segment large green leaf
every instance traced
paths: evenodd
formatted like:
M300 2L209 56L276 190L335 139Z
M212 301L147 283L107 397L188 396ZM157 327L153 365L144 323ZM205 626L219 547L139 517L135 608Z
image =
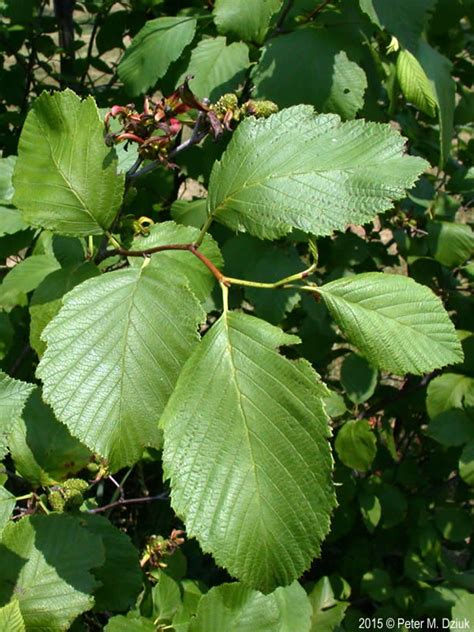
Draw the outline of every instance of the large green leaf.
M0 546L0 605L6 605L14 593L19 602L21 612L28 630L47 630L53 632L67 629L76 616L91 608L93 604L92 592L96 584L90 570L103 564L103 550L100 538L84 530L75 519L62 514L51 514L47 516L37 515L23 518L18 523L10 523L4 530Z
M199 299L203 300L210 294L215 283L215 278L206 266L189 252L177 251L170 250L157 253L151 256L150 266L157 267L171 275L181 273L189 282L189 286ZM169 244L183 244L195 242L200 231L194 227L178 225L173 222L164 222L152 226L148 235L136 238L133 243L133 249L141 250ZM222 268L223 264L222 256L216 242L210 235L206 235L199 249L216 267ZM131 264L136 265L141 263L139 259L131 258Z
M233 0L216 0L213 11L214 19L219 32L225 34L229 33L236 36L237 38L251 42L261 43L265 37L268 27L272 15L278 11L282 4L282 0L240 0L238 3Z
M225 37L220 36L215 38L206 38L200 41L192 53L188 68L178 81L178 84L182 82L185 76L190 75L194 77L190 82L190 87L198 97L216 100L225 93L236 89L244 79L244 71L249 65L249 53L247 45L241 42L235 42L228 45Z
M299 583L295 582L289 586L277 588L272 594L265 595L238 583L224 584L213 588L200 600L196 615L189 627L189 632L247 632L309 632L311 621L311 607L305 592Z
M351 61L332 34L321 29L305 28L270 40L263 50L262 56L254 71L253 77L256 96L273 100L282 108L300 103L312 104L319 112L334 112L346 119L354 117L364 104L364 94L367 87L367 80L364 70L355 62Z
M389 126L357 120L343 123L337 115L315 115L312 107L302 105L289 108L263 120L248 119L240 124L221 160L215 164L210 178L209 195L209 212L232 229L245 230L261 238L276 238L288 233L292 226L317 235L326 235L337 229L344 229L348 223L364 223L374 218L376 214L391 208L393 200L403 197L406 189L412 185L427 164L422 159L403 155L404 139Z
M42 401L40 390L36 388L27 401L22 414L12 428L9 437L9 447L17 472L32 484L41 486L50 485L63 480L78 472L90 462L92 456L89 450L70 434L66 426L56 419L50 407Z
M449 364L461 362L463 357L461 346L449 317L440 300L430 289L405 276L371 272L335 280L317 289L339 327L347 338L356 345L372 364L397 374L411 373L420 374Z
M437 111L437 100L430 82L422 67L414 55L409 50L401 50L398 55L396 65L397 78L401 89L406 99L411 102L420 110L429 116L434 117Z
M91 533L101 537L105 554L105 561L103 565L93 571L95 577L101 585L94 591L95 605L95 610L100 611L106 610L119 611L125 611L134 604L142 588L143 575L140 567L138 551L128 536L101 516L90 514L83 514L80 519Z
M14 204L22 210L24 219L31 225L50 229L57 233L77 235L100 234L110 226L121 204L124 178L116 174L116 159L104 142L104 127L93 99L89 97L83 101L71 90L50 94L44 91L35 102L27 117L20 139L18 159L13 180L15 188Z
M63 308L42 333L48 345L38 368L38 376L44 381L44 396L58 417L80 441L109 460L113 469L136 462L145 446L159 443L158 421L183 365L199 339L197 328L204 315L194 295L183 285L158 267L144 265L140 268L125 269L87 280L65 296Z
M10 632L25 632L25 627L23 617L22 617L18 601L15 600L0 609L0 629Z
M280 355L275 348L299 340L262 321L241 313L225 313L213 327L185 366L162 419L165 439L164 458L165 474L171 481L173 508L185 521L188 534L197 537L203 549L213 554L217 562L227 568L229 572L253 587L266 591L291 582L301 574L319 552L321 542L329 528L329 517L335 502L330 477L332 461L328 444L329 429L322 401L327 391L309 365L303 360L292 362Z
M46 326L58 312L62 303L62 297L75 286L90 278L99 274L98 268L89 261L77 264L69 265L51 273L39 284L32 296L29 307L30 317L30 344L40 357L44 353L46 346L45 342L41 339L42 332Z
M359 0L361 8L379 28L386 30L397 38L405 48L412 49L416 48L418 42L433 9L435 4L435 0Z
M0 371L0 460L7 453L8 436L14 424L18 422L26 402L30 394L34 390L35 386L12 378Z
M134 38L131 45L127 49L118 67L119 78L123 81L128 92L133 95L139 95L155 85L158 79L164 76L171 63L179 58L184 49L193 39L197 23L194 18L182 16L180 17L162 17L148 21Z

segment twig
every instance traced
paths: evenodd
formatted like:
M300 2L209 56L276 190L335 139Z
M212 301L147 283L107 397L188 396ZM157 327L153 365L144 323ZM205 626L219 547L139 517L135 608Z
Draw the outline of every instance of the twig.
M322 2L311 11L305 18L303 22L304 23L310 22L311 21L320 13L324 10L324 8L333 0L325 0Z
M270 36L271 37L280 33L281 33L285 21L294 4L294 0L288 0L278 19L276 23L275 27Z
M16 374L20 367L22 363L32 349L30 345L30 344L27 343L23 348L17 357L10 370L10 375L13 376Z
M138 498L126 499L120 499L116 501L100 507L88 510L88 513L98 513L106 511L114 508L119 506L123 506L131 504L136 504L149 502L159 500L168 500L168 492L163 493L155 496L142 497Z

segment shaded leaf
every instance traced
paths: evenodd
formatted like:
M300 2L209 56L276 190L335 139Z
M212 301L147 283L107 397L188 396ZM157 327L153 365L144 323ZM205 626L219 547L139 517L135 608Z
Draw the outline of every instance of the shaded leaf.
M459 462L459 473L464 482L470 486L474 488L474 441L470 441L464 448L461 454Z
M164 462L166 477L171 479L172 503L176 513L184 518L188 534L198 539L204 551L212 552L217 562L251 586L267 591L296 579L319 551L320 544L329 527L329 516L334 504L330 474L332 463L327 441L329 430L321 399L328 393L306 361L292 362L279 355L275 348L298 340L257 318L237 313L226 313L211 329L185 366L162 419L165 439ZM225 411L233 411L231 425Z
M7 309L26 302L26 294L37 288L44 279L50 274L59 268L59 264L53 256L48 254L31 255L13 267L4 278L0 288L0 306Z
M18 522L9 524L3 531L0 552L0 605L4 605L14 593L18 599L21 611L27 629L47 629L55 632L66 629L79 614L91 608L93 604L92 591L96 585L90 570L103 563L103 551L100 539L81 528L78 521L64 514L51 514L47 516L38 515L25 517Z
M12 427L18 422L26 402L30 394L34 390L35 386L15 379L0 371L0 460L7 453L8 437Z
M280 8L283 0L241 0L237 2L234 0L216 0L213 12L215 23L219 32L225 34L229 33L240 39L252 42L260 43L264 40L272 15L276 13Z
M235 42L228 45L225 37L220 36L215 38L206 38L200 41L193 51L188 68L179 79L177 83L181 84L185 77L190 75L194 77L189 84L194 94L201 98L209 98L214 101L227 92L234 91L244 79L246 69L250 64L248 47L243 42Z
M12 494L2 486L0 486L0 534L5 526L8 522L16 504L16 497ZM0 620L1 622L1 615Z
M317 235L331 234L335 229L344 229L348 222L363 223L391 207L393 200L403 197L406 188L410 187L427 164L423 160L403 155L403 138L388 126L358 120L344 123L335 115L315 115L310 106L294 106L264 119L247 119L239 125L220 161L216 162L210 177L208 204L210 214L233 230L245 230L261 238L277 238L289 232L292 226Z
M14 204L22 210L24 220L34 226L50 229L61 234L82 235L100 234L110 227L122 201L124 178L116 174L116 159L104 141L104 126L93 98L89 97L82 101L72 90L50 94L45 91L35 101L28 115L21 134L19 145L19 154L13 180L15 188Z
M364 94L367 88L367 80L364 70L356 63L348 58L346 51L341 49L340 43L330 34L321 29L305 28L270 40L263 49L262 56L252 75L255 86L255 96L274 100L281 108L303 103L314 105L319 112L334 112L346 119L353 118L364 105Z
M289 586L277 588L272 594L264 595L239 583L223 584L213 588L200 599L196 616L190 623L189 632L261 632L291 632L295 630L299 632L310 632L310 623L311 609L305 591L295 582Z
M178 59L187 45L191 43L194 36L197 22L194 18L180 16L182 17L161 17L148 21L134 38L131 45L127 48L118 68L119 77L123 82L128 92L133 95L140 95L156 84L157 80L164 76L172 62Z
M359 404L364 402L370 398L373 394L377 385L378 372L364 358L353 353L345 355L341 368L341 383L346 394L352 402Z
M166 273L171 277L176 274L181 274L188 280L190 288L200 301L204 300L211 292L215 284L215 278L209 270L202 262L189 252L175 251L160 252L151 256L150 266L157 267L164 273ZM147 236L137 237L133 243L133 249L142 250L168 244L183 244L195 242L199 234L199 230L191 226L178 225L173 222L163 222L152 226ZM199 249L217 268L223 268L223 260L218 245L210 235L206 235ZM142 265L140 259L131 259L131 265Z
M204 315L197 301L187 288L169 277L164 270L148 265L141 268L130 268L87 280L66 295L61 310L44 331L43 336L48 345L37 371L44 384L44 398L52 407L57 416L81 442L110 461L112 470L136 462L146 445L160 445L157 423L184 363L199 340L197 329Z
M428 287L415 283L412 279L400 275L369 272L332 281L318 289L332 316L346 337L356 345L372 364L397 374L412 373L419 374L445 365L462 361L462 349L452 324L439 298Z
M445 446L460 446L469 441L474 440L474 419L471 419L463 410L457 409L451 409L443 412L438 415L432 420L428 426L427 433L429 436Z
M338 432L335 443L335 448L338 455L341 460L347 467L361 471L365 471L369 469L376 455L377 450L376 443L376 438L367 421L362 420L352 420L345 422Z

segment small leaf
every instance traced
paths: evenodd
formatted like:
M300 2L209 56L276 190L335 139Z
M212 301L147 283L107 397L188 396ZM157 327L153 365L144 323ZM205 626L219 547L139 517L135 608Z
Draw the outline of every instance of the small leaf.
M344 277L318 288L331 314L344 334L367 358L374 365L397 374L411 373L419 374L450 364L463 361L462 349L452 324L439 298L428 288L400 275L369 272L350 277Z
M457 601L453 607L451 613L451 622L456 623L462 625L466 622L470 622L474 621L474 595L468 593L464 593ZM466 627L465 625L465 629L469 629L470 624Z
M180 586L176 581L165 573L161 571L158 582L153 588L152 593L154 607L154 611L160 621L166 620L171 621L182 603L181 598Z
M335 445L336 452L341 460L347 467L361 471L367 471L370 467L376 455L377 449L375 436L366 420L351 420L344 423L337 435Z
M92 455L89 450L75 438L71 436L66 426L56 419L50 407L42 401L40 390L36 387L27 401L22 414L12 428L9 438L9 448L18 474L36 486L52 485L65 479L78 472L90 462Z
M21 134L19 145L19 154L13 180L15 188L14 204L21 209L25 221L34 226L50 229L58 233L81 236L99 234L109 228L121 204L124 178L116 174L116 159L104 141L104 127L94 100L90 96L83 101L71 90L50 94L45 91L35 101L28 115Z
M214 101L224 94L237 89L239 83L243 82L245 75L245 69L250 65L248 48L243 42L235 42L228 45L224 36L215 38L206 38L200 41L192 53L188 68L179 79L177 83L181 84L186 76L190 75L194 77L190 82L191 89L199 98L209 98Z
M445 446L459 446L471 440L474 440L474 419L471 419L463 410L457 409L451 409L443 412L435 417L430 423L427 430L427 434L432 438Z
M80 519L90 533L100 537L104 546L105 558L104 564L97 568L93 572L100 585L94 592L95 603L94 610L99 611L109 610L116 611L125 611L134 604L142 588L142 573L139 562L139 553L127 535L111 524L109 520L100 516L91 514L82 514Z
M346 610L349 604L335 600L331 585L327 577L324 577L319 580L311 591L308 597L313 609L310 632L335 632L342 621Z
M14 600L5 606L0 608L0 629L10 632L25 632L25 627L23 618L20 609L18 600Z
M158 80L165 75L171 63L179 58L186 46L191 43L195 33L197 23L194 18L186 17L160 17L146 22L144 26L134 38L131 44L127 49L118 67L119 76L125 85L126 90L133 96L144 93L155 85Z
M177 514L183 517L188 534L198 539L204 551L212 552L217 562L247 584L268 592L281 584L289 584L306 569L313 557L319 553L320 544L329 529L329 516L335 503L330 477L332 462L327 441L329 429L322 401L328 392L306 361L291 362L276 351L276 347L296 342L295 338L256 318L238 313L226 313L211 329L185 366L162 419L165 440L164 457L165 476L171 480L172 504ZM223 411L232 411L232 424Z
M361 582L361 591L365 594L369 595L374 601L387 601L392 596L393 592L392 582L389 574L385 570L376 568L371 571L366 572L363 576Z
M197 329L204 316L197 300L187 288L158 267L150 265L140 268L129 268L87 280L66 295L63 307L42 333L48 346L36 372L44 383L44 398L52 407L58 419L68 427L71 433L92 450L109 460L114 471L139 459L146 445L161 445L157 423L184 363L199 340Z
M312 107L301 105L286 109L265 119L248 118L239 125L220 161L215 163L210 179L208 203L209 213L233 230L245 230L258 237L274 239L288 233L292 227L317 235L326 235L345 228L348 223L364 223L392 207L393 200L401 198L427 165L422 159L403 155L403 138L388 126L358 120L342 123L337 115L315 115Z
M9 521L11 515L16 504L16 497L12 494L2 486L0 486L0 534L5 526Z
M196 616L191 622L188 632L247 632L308 632L310 627L311 608L304 590L298 583L294 582L289 586L277 588L272 594L264 595L239 583L223 584L213 588L200 599Z
M428 229L428 240L432 254L439 262L446 266L451 268L456 267L462 264L473 255L474 249L474 233L469 225L450 222L429 222L427 227Z
M50 274L59 268L59 264L53 255L46 254L32 255L14 266L5 277L0 287L0 305L5 309L11 308L17 305L26 303L26 294L37 288L44 279Z
M37 515L25 517L18 522L9 524L3 531L0 549L0 605L6 604L14 593L17 598L27 629L46 629L54 632L66 629L78 615L91 608L93 604L92 591L96 584L90 570L103 564L103 551L100 539L81 528L78 521L64 514L51 514L47 516Z
M381 503L376 495L368 489L364 489L358 496L359 504L360 509L364 523L368 531L372 533L381 520Z
M437 111L437 100L432 88L431 84L422 67L414 55L407 50L401 50L398 55L396 65L397 78L404 96L420 110L429 116L434 117Z
M26 402L30 394L34 390L35 386L12 378L0 371L0 460L4 457L7 451L8 437L12 427L17 423L21 415Z
M12 177L17 158L16 156L9 156L6 158L0 158L0 202L5 203L11 202L14 192L12 181Z
M446 373L431 380L428 386L427 393L426 406L428 414L431 419L450 409L458 409L474 407L474 378L458 374Z
M162 272L172 276L179 273L187 279L190 287L201 302L208 297L215 284L215 278L204 264L189 252L177 251L170 251L157 253L151 256L150 266L159 267ZM195 242L200 232L199 230L190 226L184 226L169 222L163 222L152 226L148 235L136 238L133 243L132 249L141 250L169 244L191 243ZM223 260L218 245L210 235L206 235L199 249L217 268L223 268ZM142 261L131 258L131 265L141 265Z
M461 542L470 536L472 531L471 515L460 508L452 506L450 507L438 507L435 511L435 523L443 538L453 542Z
M377 380L378 372L362 357L356 354L352 353L345 356L341 368L341 383L346 394L353 403L359 404L368 400L373 394L377 385Z
M282 0L240 0L238 3L233 0L216 0L213 11L214 21L219 32L225 34L232 34L238 38L249 42L262 43L266 35L271 17L279 10L282 4Z
M127 616L120 615L112 617L104 628L105 632L156 632L156 627L152 620L145 618L131 611Z

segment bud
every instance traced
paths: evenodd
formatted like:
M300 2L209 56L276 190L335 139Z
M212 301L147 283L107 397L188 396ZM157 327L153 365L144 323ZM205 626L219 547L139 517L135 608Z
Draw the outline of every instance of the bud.
M88 483L81 479L72 478L65 481L61 487L55 487L48 496L48 500L51 507L54 511L61 512L78 509L83 504L83 494L88 488Z
M274 102L267 100L258 101L254 100L250 100L243 104L241 109L243 116L254 116L258 118L266 118L273 114L278 112L278 106Z

